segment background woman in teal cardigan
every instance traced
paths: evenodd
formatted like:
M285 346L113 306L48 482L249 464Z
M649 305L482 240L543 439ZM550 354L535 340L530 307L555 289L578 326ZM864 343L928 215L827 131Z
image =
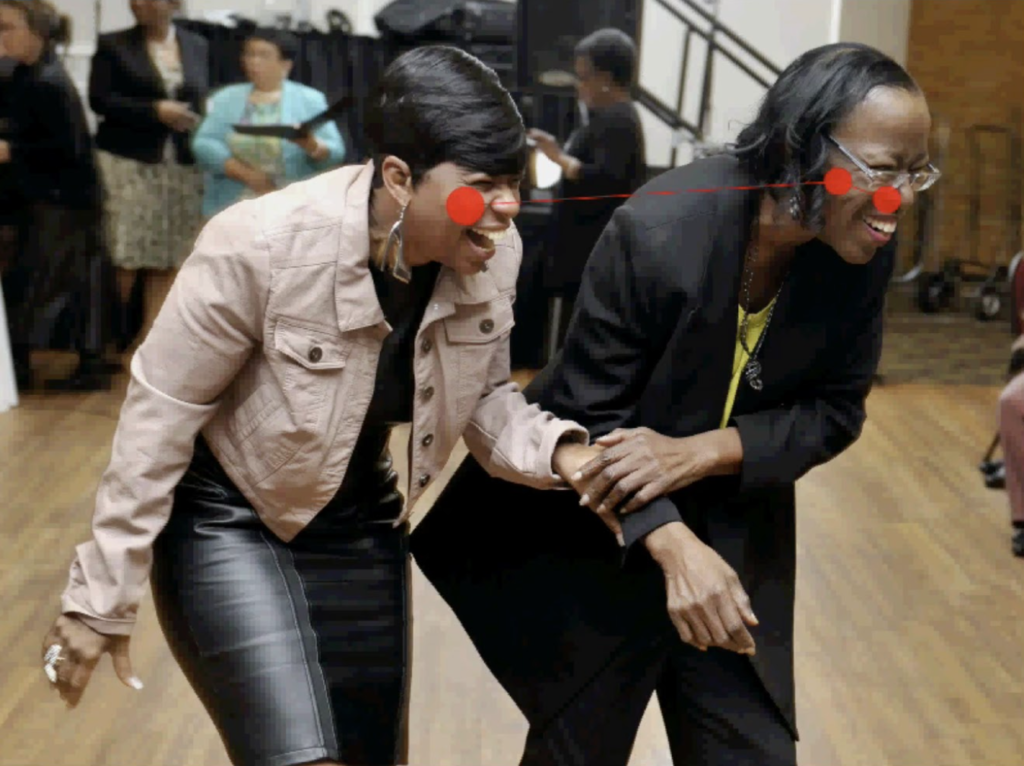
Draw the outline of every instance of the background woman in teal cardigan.
M192 141L193 154L206 171L203 212L207 219L239 200L262 194L314 175L342 162L345 152L343 141L336 125L330 121L305 139L293 140L243 135L231 129L234 124L292 124L304 122L328 108L323 92L287 79L297 53L298 43L294 36L280 30L258 29L245 41L241 64L249 82L223 87L209 99L205 116Z

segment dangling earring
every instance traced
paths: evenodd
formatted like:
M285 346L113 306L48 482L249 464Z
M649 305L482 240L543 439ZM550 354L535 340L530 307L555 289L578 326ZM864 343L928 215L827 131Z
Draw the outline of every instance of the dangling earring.
M798 220L801 216L800 201L798 195L793 195L790 199L789 211L791 216L794 220Z
M407 285L411 279L411 272L404 259L404 248L403 229L404 217L408 204L402 207L398 220L391 229L384 251L382 266L397 279ZM397 249L392 263L391 249L397 244Z

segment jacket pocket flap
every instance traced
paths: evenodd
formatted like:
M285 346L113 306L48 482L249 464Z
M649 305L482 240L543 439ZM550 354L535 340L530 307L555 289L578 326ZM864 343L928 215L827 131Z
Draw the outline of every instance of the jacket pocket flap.
M515 324L511 302L506 298L500 298L487 304L468 306L457 306L455 314L443 319L447 341L453 344L482 344L496 341L508 333Z
M344 368L353 343L323 330L317 330L279 320L274 329L274 345L275 349L309 370L323 370Z

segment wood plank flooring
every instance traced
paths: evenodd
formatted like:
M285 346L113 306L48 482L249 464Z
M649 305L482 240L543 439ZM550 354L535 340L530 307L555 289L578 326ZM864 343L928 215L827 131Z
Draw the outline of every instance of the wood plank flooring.
M975 467L994 430L996 388L899 384L880 387L871 395L865 435L847 454L812 473L799 484L799 568L796 637L800 758L802 766L914 766L921 764L1008 766L1024 760L1024 561L1011 557L1005 494L984 489ZM39 641L56 613L73 546L87 538L93 491L106 462L123 391L123 387L108 393L72 396L27 396L21 407L0 417L0 632L0 766L229 766L215 730L169 655L147 598L133 642L133 662L147 688L137 693L119 684L105 660L78 710L69 713L47 686L38 661ZM526 728L512 703L489 674L445 604L417 571L415 583L415 659L412 698L412 763L416 766L515 766ZM630 766L667 766L671 763L655 700L643 721Z

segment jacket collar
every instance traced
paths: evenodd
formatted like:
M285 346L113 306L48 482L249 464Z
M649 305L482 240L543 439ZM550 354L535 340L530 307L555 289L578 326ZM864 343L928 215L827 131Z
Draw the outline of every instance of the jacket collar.
M374 169L372 159L362 167L347 190L336 270L335 298L339 329L344 332L378 325L388 333L391 329L387 324L377 296L370 268L370 253L368 209ZM441 266L431 301L438 306L428 314L430 322L454 314L456 305L470 305L488 302L496 298L500 292L492 276L487 271L468 276L459 274L446 266Z

